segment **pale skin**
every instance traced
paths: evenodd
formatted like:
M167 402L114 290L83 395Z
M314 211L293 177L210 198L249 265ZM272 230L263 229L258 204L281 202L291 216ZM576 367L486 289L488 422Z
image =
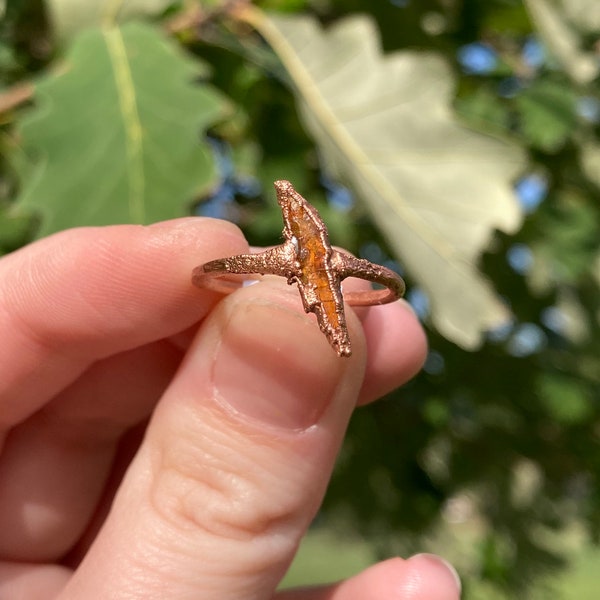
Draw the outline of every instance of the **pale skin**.
M120 226L71 230L46 239L0 259L0 598L8 600L82 599L323 600L457 600L461 594L454 574L442 560L430 555L390 559L335 585L280 593L275 591L323 497L348 419L357 404L370 402L404 383L419 370L426 352L425 336L405 302L346 312L354 347L352 357L341 359L332 351L311 314L305 314L297 291L278 277L224 296L190 285L191 269L203 262L248 251L247 243L234 225L210 219L187 218L146 227Z

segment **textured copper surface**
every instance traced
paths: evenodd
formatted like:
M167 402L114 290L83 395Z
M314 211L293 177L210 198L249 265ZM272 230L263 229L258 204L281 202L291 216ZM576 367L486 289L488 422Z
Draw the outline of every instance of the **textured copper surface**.
M327 229L316 209L299 194L288 181L281 180L274 183L284 220L283 244L256 254L245 254L214 260L194 268L192 280L195 285L228 294L240 286L240 281L232 280L232 276L242 274L270 274L286 277L288 284L297 283L306 313L311 311L316 315L319 326L339 356L351 356L351 346L344 313L344 298L349 305L366 306L391 302L403 296L405 285L399 275L387 268L350 255L332 248L329 242ZM347 293L342 297L341 281L347 277L357 277L381 284L387 289Z

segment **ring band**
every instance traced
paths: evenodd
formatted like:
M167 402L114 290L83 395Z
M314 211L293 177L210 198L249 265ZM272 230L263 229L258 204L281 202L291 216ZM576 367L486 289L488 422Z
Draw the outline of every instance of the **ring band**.
M315 313L320 327L339 356L351 356L351 347L344 312L344 300L352 306L365 306L385 304L396 300L404 294L405 284L401 277L392 270L337 250L330 245L326 227L315 208L298 193L289 182L281 180L274 183L284 220L284 243L256 254L242 254L210 261L195 268L192 275L193 285L223 293L230 293L244 284L237 277L241 275L276 275L286 277L288 284L298 284L305 311ZM349 276L367 280L382 285L385 289L342 293L341 282Z
M287 272L283 273L278 265L273 269L271 249L257 254L245 254L213 260L195 268L192 274L192 282L197 286L224 294L228 294L242 287L250 278L239 279L238 275L264 275L268 274L285 276L290 284L296 282L289 280L298 276ZM358 278L382 285L384 289L342 292L345 302L352 306L365 306L380 305L392 302L402 297L405 290L404 281L399 275L390 269L333 249L331 262L338 265L334 270L339 282L349 277Z

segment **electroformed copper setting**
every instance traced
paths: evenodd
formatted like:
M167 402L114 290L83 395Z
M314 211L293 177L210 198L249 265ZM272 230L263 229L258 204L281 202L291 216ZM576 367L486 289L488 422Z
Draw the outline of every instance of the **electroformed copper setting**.
M228 294L241 286L239 279L233 281L232 276L243 274L278 275L286 278L289 284L297 283L305 311L315 313L320 328L339 356L351 356L351 346L344 311L344 300L352 306L366 306L384 304L394 301L404 295L405 285L401 277L390 269L353 256L331 247L326 226L315 208L295 190L289 181L279 180L274 183L278 202L283 212L285 243L255 254L244 254L213 260L193 269L192 281L197 286ZM348 277L356 277L383 285L385 289L342 293L341 282Z

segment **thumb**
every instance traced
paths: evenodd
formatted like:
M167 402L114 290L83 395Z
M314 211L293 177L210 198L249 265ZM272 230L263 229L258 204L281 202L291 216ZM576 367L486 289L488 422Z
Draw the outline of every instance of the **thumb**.
M352 314L348 315L355 352L350 359L338 357L321 334L313 316L303 313L296 290L272 280L242 289L223 300L204 323L179 372L159 404L142 445L123 482L106 523L64 593L67 598L187 598L252 600L269 598L293 557L298 543L321 502L345 428L362 383L365 358L362 330Z

